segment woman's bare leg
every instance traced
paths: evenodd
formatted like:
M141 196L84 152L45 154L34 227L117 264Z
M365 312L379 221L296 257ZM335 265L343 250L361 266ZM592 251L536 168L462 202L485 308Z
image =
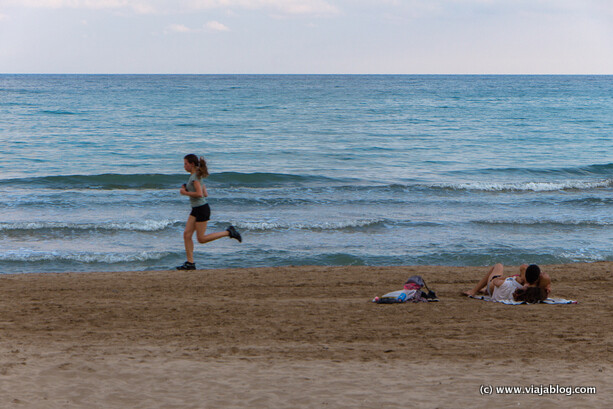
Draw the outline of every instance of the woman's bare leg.
M223 237L227 237L230 235L228 231L218 232L212 233L207 235L206 233L207 225L207 221L203 222L196 222L195 227L197 235L197 239L199 243L205 243L222 238Z
M189 263L194 263L193 253L194 249L194 245L192 237L194 232L196 229L196 221L195 217L190 215L188 218L183 235L184 242L187 260Z
M463 292L464 295L469 296L474 296L480 291L486 287L490 282L492 277L497 276L502 276L504 267L501 263L497 263L489 269L488 273L482 278L472 290L467 291Z

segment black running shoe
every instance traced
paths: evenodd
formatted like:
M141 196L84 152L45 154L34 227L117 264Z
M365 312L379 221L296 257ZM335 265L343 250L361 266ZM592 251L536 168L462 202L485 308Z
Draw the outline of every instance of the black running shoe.
M235 239L239 242L242 242L242 238L240 234L236 229L234 226L231 225L225 230L229 232L230 239L231 238Z
M187 261L182 265L175 268L178 270L194 270L196 269L196 265L195 263L191 263Z

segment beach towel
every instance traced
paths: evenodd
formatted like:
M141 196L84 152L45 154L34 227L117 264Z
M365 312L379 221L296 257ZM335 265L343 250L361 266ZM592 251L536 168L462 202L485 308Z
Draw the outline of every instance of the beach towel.
M416 275L410 277L405 283L403 289L391 292L379 297L375 297L371 302L382 304L386 304L410 302L428 302L439 301L435 293L428 288L421 276ZM426 293L420 289L424 287L429 291Z
M410 277L405 283L403 289L391 292L379 297L375 297L371 302L382 304L386 304L410 302L427 302L438 301L436 294L428 288L421 276L416 275ZM420 289L424 287L428 290L428 294Z
M496 302L505 304L510 305L515 305L528 304L524 301L504 300L498 301L494 300L489 296L468 296L471 298L491 302ZM577 304L577 301L563 299L561 298L549 298L539 303L546 304Z
M411 302L435 302L440 301L436 298L429 298L427 294L420 290L412 289L411 290L403 289L404 290L399 290L388 293L380 297L375 297L372 301L373 303L384 304L400 303Z

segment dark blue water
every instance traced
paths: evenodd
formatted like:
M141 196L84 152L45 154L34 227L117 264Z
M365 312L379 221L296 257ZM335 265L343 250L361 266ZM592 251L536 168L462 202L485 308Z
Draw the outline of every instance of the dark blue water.
M213 214L208 231L220 230L233 222L243 233L244 243L224 239L196 247L196 261L201 268L319 264L395 265L402 264L483 265L499 261L510 264L613 260L613 76L298 76L0 75L0 273L51 271L166 269L184 262L182 232L189 210L188 200L177 192L189 175L182 170L183 155L193 153L206 156L212 174L206 182Z

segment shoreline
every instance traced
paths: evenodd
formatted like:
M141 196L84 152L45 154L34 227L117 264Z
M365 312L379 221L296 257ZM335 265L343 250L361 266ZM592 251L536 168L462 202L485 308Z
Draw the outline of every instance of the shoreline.
M239 272L244 270L295 269L303 269L307 268L318 269L331 269L346 268L351 269L355 268L360 269L368 268L375 269L408 269L425 268L428 272L436 274L436 270L456 270L463 272L468 269L471 270L479 270L484 272L492 265L456 265L434 264L399 264L379 265L375 264L365 265L355 265L335 264L331 265L313 264L289 264L285 265L260 266L252 267L224 267L198 268L194 271L198 272L221 271L235 271ZM0 272L0 278L7 276L18 276L23 275L30 276L39 275L43 276L54 275L107 274L161 273L182 273L174 267L166 269L160 269L118 270L77 270L55 271L43 272L39 271L7 272ZM606 264L611 265L613 270L613 261L603 260L597 260L595 261L581 261L565 263L556 263L546 264L537 263L540 267L558 269L567 266L574 266ZM512 273L512 269L518 270L519 265L502 263L505 269L505 273ZM196 263L201 267L204 263Z
M488 267L408 266L303 266L182 271L161 271L9 274L0 276L0 407L94 407L99 408L124 407L366 407L415 399L424 407L517 407L518 403L543 407L611 407L611 317L613 282L613 261L541 266L552 277L553 297L577 300L576 305L530 305L510 306L469 299L459 294L483 276ZM374 297L401 288L406 278L417 273L439 297L440 303L378 305L369 301ZM479 387L484 384L528 387L532 385L596 386L596 395L512 395L480 396ZM505 274L514 274L518 267L505 266Z

